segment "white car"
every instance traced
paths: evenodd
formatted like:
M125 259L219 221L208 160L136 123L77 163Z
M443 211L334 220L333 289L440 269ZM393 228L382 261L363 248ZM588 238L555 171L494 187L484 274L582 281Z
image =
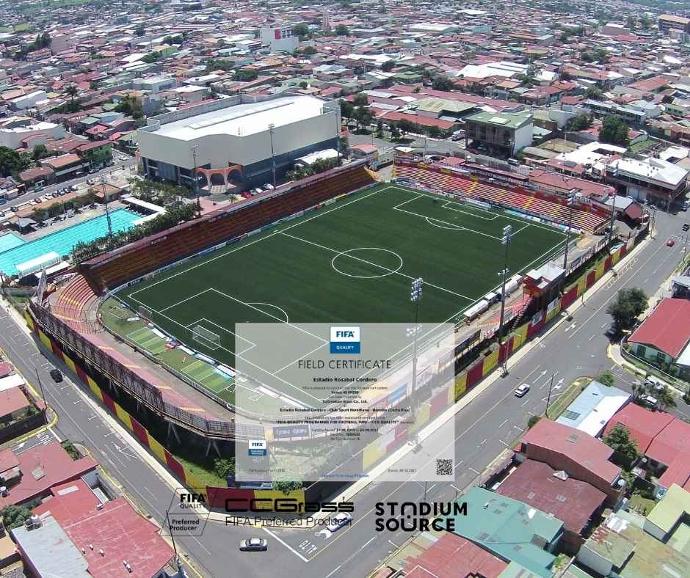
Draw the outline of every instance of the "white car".
M350 524L352 520L352 514L345 512L338 513L326 527L332 534L337 531L344 526Z
M263 538L253 537L252 538L244 539L240 541L239 548L242 551L266 551L268 546L267 540Z
M657 398L647 394L639 395L639 401L642 405L647 407L653 409L657 408L659 403Z
M519 398L520 398L526 395L530 389L530 385L528 384L523 384L519 386L518 387L514 392L514 395Z

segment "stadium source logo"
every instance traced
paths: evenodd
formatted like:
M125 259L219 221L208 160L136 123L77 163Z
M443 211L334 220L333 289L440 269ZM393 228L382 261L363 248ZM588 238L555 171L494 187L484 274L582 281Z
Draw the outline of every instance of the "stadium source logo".
M330 354L361 354L361 334L360 327L330 327Z

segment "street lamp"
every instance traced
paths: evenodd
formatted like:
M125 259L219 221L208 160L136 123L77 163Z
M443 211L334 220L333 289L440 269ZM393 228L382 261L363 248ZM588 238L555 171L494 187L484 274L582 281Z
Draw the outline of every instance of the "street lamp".
M417 377L417 351L418 325L420 303L423 293L423 279L420 277L412 280L410 291L410 299L415 305L415 317L413 339L412 379L412 395L415 394L417 387L416 381Z
M193 168L192 172L193 182L193 191L196 197L197 209L198 216L201 216L200 194L199 189L198 177L197 172L197 155L198 145L194 144L191 148L193 159Z
M502 276L501 301L500 319L499 330L499 350L503 341L505 309L505 294L506 276L509 271L508 266L508 256L509 248L512 238L513 229L511 225L506 225L503 229L503 235L501 239L501 242L504 247L504 266L501 272L498 274ZM504 368L503 366L504 375L508 373L507 366L507 354L504 359Z
M272 184L274 188L276 185L276 167L274 149L274 145L273 132L275 125L272 123L268 125L270 140L271 155L272 165Z
M570 191L568 197L567 202L569 209L568 225L567 226L563 268L567 277L567 273L568 253L569 247L570 233L572 225L572 221L574 206L577 199L579 195L579 189L574 189Z

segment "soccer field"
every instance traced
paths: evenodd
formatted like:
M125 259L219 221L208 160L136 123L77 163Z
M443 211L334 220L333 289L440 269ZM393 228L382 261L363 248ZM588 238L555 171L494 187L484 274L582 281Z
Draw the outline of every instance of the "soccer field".
M158 326L189 346L233 367L235 355L253 345L235 341L235 324L244 322L329 323L405 322L415 319L410 297L410 282L420 276L424 281L423 297L418 320L431 323L456 322L467 308L499 284L504 252L501 242L502 228L509 223L514 229L509 255L510 273L523 272L542 263L563 249L565 234L557 229L500 212L411 189L384 184L353 194L294 220L289 220L214 253L189 260L119 294L135 311L143 306Z

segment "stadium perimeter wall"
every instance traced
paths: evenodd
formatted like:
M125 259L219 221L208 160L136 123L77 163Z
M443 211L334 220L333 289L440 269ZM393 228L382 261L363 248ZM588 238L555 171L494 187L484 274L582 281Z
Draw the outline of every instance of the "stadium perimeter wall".
M67 365L89 389L95 398L116 418L187 488L198 491L204 488L209 506L222 509L227 498L261 498L292 497L303 501L308 499L309 489L296 491L289 494L274 491L232 488L216 488L204 485L191 470L183 465L130 414L114 401L95 380L88 375L82 366L83 361L78 354L68 354L64 352L60 342L35 320L28 310L25 315L27 323L42 344L49 349ZM487 350L478 360L456 375L454 390L451 394L456 402L482 381L486 376L534 337L540 334L557 315L571 305L596 283L607 272L632 250L645 235L646 230L606 256L595 260L585 268L584 272L564 288L562 295L534 314L531 319L513 330L502 346ZM410 434L423 427L441 413L449 400L433 399L417 417L415 423L410 425L410 430L396 430L392 436L373 442L363 452L363 468L367 468L403 445Z

